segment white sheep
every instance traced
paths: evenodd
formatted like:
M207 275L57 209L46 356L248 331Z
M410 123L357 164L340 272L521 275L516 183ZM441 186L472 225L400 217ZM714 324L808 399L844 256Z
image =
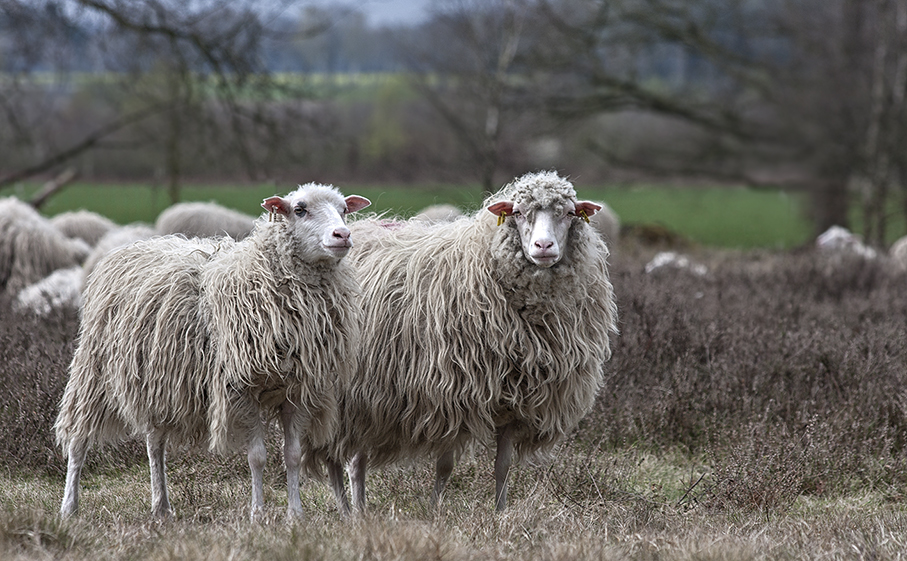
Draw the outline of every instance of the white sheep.
M83 209L75 211L67 211L54 216L50 219L51 223L67 237L80 239L90 246L94 247L104 235L118 226L113 221L97 213Z
M414 220L434 223L449 222L461 217L464 213L457 207L450 204L436 204L427 206L413 217Z
M839 257L842 255L852 254L867 259L874 259L878 256L875 249L864 244L859 236L840 226L833 226L818 236L816 240L816 247L821 251L828 253L834 257Z
M83 268L78 266L64 269L58 269L43 279L24 288L17 295L14 304L14 308L20 311L29 311L38 316L44 317L49 315L56 310L67 308L75 310L80 308L83 273Z
M158 234L182 234L188 237L211 237L228 236L238 241L252 233L254 218L238 211L225 207L213 202L186 202L172 205L160 213L155 223L155 229Z
M599 201L593 201L593 203L601 208L590 218L590 223L599 234L603 236L609 248L613 249L620 239L620 220L617 214L606 203Z
M896 267L902 271L907 271L907 236L904 236L895 241L889 249L889 256Z
M115 249L131 244L138 241L149 239L155 235L155 230L150 226L140 223L136 223L118 227L110 231L101 238L92 249L82 266L82 279L83 285L97 264L102 258Z
M17 294L21 289L46 277L56 270L69 268L81 265L91 248L80 239L70 239L65 236L46 218L42 216L31 206L13 197L0 199L0 291L4 290L10 294Z
M433 502L438 500L452 471L455 457L471 442L495 446L495 507L501 511L506 505L506 480L514 452L519 459L544 455L573 430L592 407L603 381L604 363L611 357L609 336L616 332L616 309L607 268L608 248L584 219L599 210L596 204L578 201L572 184L551 171L524 175L485 201L485 208L471 218L430 226L411 221L401 225L376 219L359 220L350 225L358 245L352 253L363 289L364 323L359 367L343 397L341 430L327 461L338 508L348 513L342 465L347 459L355 507L360 511L365 505L365 474L367 465L380 466L408 458L431 456L437 459Z
M270 197L262 204L277 220L259 220L252 235L243 241L162 236L114 250L98 264L85 286L80 334L55 427L57 441L69 456L61 515L69 516L78 510L79 479L89 445L109 443L140 435L145 436L151 471L152 514L161 517L171 514L165 472L165 443L193 445L207 441L210 449L223 452L246 446L252 477L252 517L263 512L263 470L266 459L264 436L269 422L278 416L284 432L284 458L287 471L288 515L302 514L299 486L300 467L318 471L308 451L331 440L337 424L337 386L343 383L353 365L360 328L359 287L351 267L342 260L351 245L350 232L344 222L345 215L369 205L368 200L357 196L342 197L334 187L308 183L285 197Z

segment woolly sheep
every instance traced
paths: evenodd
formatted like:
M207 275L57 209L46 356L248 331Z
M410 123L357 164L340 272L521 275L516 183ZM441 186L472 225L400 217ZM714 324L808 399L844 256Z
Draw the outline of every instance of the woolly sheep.
M907 235L896 240L892 245L889 251L890 258L894 263L896 267L903 271L907 271Z
M620 220L618 216L606 203L599 201L593 201L593 204L601 207L594 215L590 216L590 223L599 234L603 236L609 247L613 249L619 240L620 236Z
M149 239L155 235L155 230L150 226L140 223L135 223L129 225L118 227L110 231L101 238L94 247L84 262L82 269L82 280L83 284L101 259L113 250L133 243L139 241Z
M155 230L160 234L182 234L188 237L211 237L228 236L238 241L243 239L250 234L253 228L254 218L237 211L212 202L187 202L174 204L163 211L158 217L155 223Z
M864 244L859 236L855 235L845 228L838 226L832 226L816 238L816 245L819 250L829 253L833 256L839 256L843 254L851 254L868 259L873 259L877 257L877 253L875 249Z
M300 515L299 469L318 470L307 451L330 440L337 425L336 387L349 376L360 331L359 289L351 267L342 260L352 243L343 217L370 204L361 196L342 197L334 187L308 183L285 197L270 197L262 204L277 220L259 220L252 235L240 243L229 238L205 239L163 235L115 250L98 263L85 288L80 335L55 427L57 441L69 456L61 515L69 516L78 510L79 479L89 445L115 442L136 435L145 436L151 471L152 514L161 517L170 515L165 472L165 443L196 445L207 441L211 450L223 452L246 446L252 477L252 517L257 517L263 509L263 470L266 459L264 439L268 423L277 416L284 430L284 458L287 470L288 515Z
M67 238L45 218L29 205L13 197L0 199L0 291L4 290L11 294L17 294L21 289L46 277L54 271L81 265L91 249L83 240Z
M56 270L43 279L24 288L17 294L14 306L18 311L30 311L36 315L42 317L50 315L53 311L65 308L79 309L81 302L82 277L83 273L82 266Z
M399 226L375 218L356 221L350 226L358 246L352 253L363 289L364 323L359 365L343 397L341 430L326 460L338 506L344 514L351 509L344 488L342 463L347 461L355 509L364 510L366 465L381 466L408 458L432 456L437 459L433 502L437 502L452 471L455 457L470 443L496 444L495 475L495 508L506 508L506 478L514 452L518 459L545 455L576 426L592 407L603 381L603 364L611 357L609 336L616 332L616 309L607 267L608 250L603 240L578 216L592 216L599 206L577 200L572 184L551 171L521 176L484 202L485 209L469 219L431 226L411 221Z
M455 220L463 215L462 211L456 206L449 204L437 204L426 207L413 217L414 220L431 223L448 222Z
M113 221L95 212L83 210L64 212L55 216L50 219L51 223L68 238L77 238L82 240L91 247L95 246L102 237L117 226Z

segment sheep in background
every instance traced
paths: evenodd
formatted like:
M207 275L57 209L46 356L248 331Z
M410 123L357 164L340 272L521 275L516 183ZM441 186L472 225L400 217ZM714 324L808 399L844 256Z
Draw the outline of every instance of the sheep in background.
M832 226L816 238L816 246L819 250L830 254L837 257L843 254L850 254L869 259L873 259L877 257L877 253L875 249L864 244L859 236L855 235L845 228L838 226Z
M67 237L80 239L90 246L94 247L104 235L118 226L107 218L97 213L85 210L63 212L50 219L51 223Z
M83 285L97 264L102 258L115 249L128 245L137 241L149 239L155 235L155 230L150 226L140 223L136 223L116 228L109 232L98 241L84 262L82 269L82 280Z
M42 216L31 206L13 197L0 199L0 291L4 290L11 294L17 294L21 289L46 277L56 270L70 268L81 265L91 248L80 239L70 239L65 236L46 218Z
M426 207L413 217L414 220L432 223L436 223L451 222L463 216L462 211L456 206L449 204L437 204Z
M657 253L645 266L645 273L650 274L668 268L678 270L687 270L697 276L701 277L708 274L708 269L705 265L691 261L689 257L672 251Z
M363 290L364 323L359 365L341 403L341 430L332 449L325 453L335 497L342 512L349 512L341 463L351 458L348 467L356 510L365 506L365 474L368 465L382 466L407 458L432 456L437 459L433 502L438 500L451 473L455 457L472 441L489 446L496 442L495 503L499 511L506 506L506 480L514 452L518 458L543 456L574 429L593 405L603 380L604 363L611 357L609 335L616 333L616 309L607 268L608 250L602 238L582 219L597 212L598 205L578 201L572 184L551 171L522 176L485 201L485 208L471 218L433 226L412 222L392 227L379 218L355 221L350 227L358 243L351 256L358 268Z
M896 240L889 250L889 255L896 267L903 271L907 271L907 235Z
M80 334L55 427L57 441L69 456L61 515L69 516L78 510L79 479L89 445L116 442L137 434L145 436L151 471L152 512L161 518L170 514L165 471L165 443L193 445L207 441L210 449L222 452L246 446L252 477L252 517L257 517L263 509L263 469L267 458L264 440L267 426L276 416L283 427L289 515L300 515L299 469L318 470L308 451L330 441L337 426L337 387L347 379L355 357L360 328L359 289L352 268L342 260L351 246L350 231L344 223L345 215L369 205L368 200L357 196L344 197L332 187L309 183L285 197L270 197L262 204L277 220L259 220L251 236L239 243L229 238L205 239L161 236L115 250L97 264L85 287Z
M590 216L590 223L599 234L603 236L609 248L613 249L619 241L621 224L618 216L606 203L598 201L593 201L593 204L601 207L594 215Z
M81 304L81 296L83 273L83 268L79 266L65 269L58 269L43 279L24 288L17 295L13 307L19 311L30 311L38 316L45 317L49 315L54 311L65 308L78 309Z
M228 236L238 241L243 239L251 233L253 228L254 218L237 211L212 202L187 202L175 204L164 210L158 217L155 223L155 229L158 234L182 234L188 237L213 237Z

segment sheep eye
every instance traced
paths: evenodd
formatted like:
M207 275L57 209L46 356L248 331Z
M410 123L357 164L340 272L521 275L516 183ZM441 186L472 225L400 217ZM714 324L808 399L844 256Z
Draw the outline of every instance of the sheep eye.
M304 205L300 204L295 209L295 214L300 217L304 216L308 213Z
M516 210L515 209L512 213L512 216L517 217L517 216L521 216L522 214L520 211Z

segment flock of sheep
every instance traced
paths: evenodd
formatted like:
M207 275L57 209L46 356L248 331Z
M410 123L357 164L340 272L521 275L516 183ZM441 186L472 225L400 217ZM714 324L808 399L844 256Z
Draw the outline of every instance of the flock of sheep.
M458 455L469 445L495 446L495 508L505 509L508 472L513 461L547 454L590 411L601 385L618 319L607 267L608 245L591 224L605 205L579 200L571 183L551 171L520 176L487 200L474 215L417 216L409 220L370 216L347 222L347 215L369 206L367 198L342 195L331 186L308 183L284 197L272 196L261 204L267 212L256 220L210 204L184 203L162 213L155 225L118 226L90 212L68 213L48 220L15 198L0 199L0 285L20 308L42 315L60 306L79 307L81 320L78 341L55 426L57 440L69 459L61 515L78 512L80 476L89 448L138 437L146 440L151 473L152 513L161 518L172 514L167 492L165 459L168 446L204 446L215 452L246 451L252 476L251 517L260 517L264 507L262 475L266 459L265 435L275 420L283 429L289 517L301 516L300 474L328 474L341 513L352 511L344 484L347 469L356 510L365 508L365 469L428 456L436 461L437 477L432 497L438 502Z
M514 461L548 455L590 410L601 387L618 319L608 268L609 248L619 237L618 219L605 204L578 200L572 183L551 171L521 176L484 201L482 209L467 216L454 207L433 207L408 220L371 215L347 222L347 216L369 206L369 201L314 182L261 203L267 212L257 219L208 203L180 203L162 213L154 225L119 226L89 211L66 213L49 220L15 198L0 199L0 289L13 296L17 307L41 315L67 305L81 310L80 334L55 426L57 440L69 459L61 515L78 512L80 476L89 448L137 437L145 438L151 473L152 513L159 517L170 517L165 461L167 446L202 446L216 452L246 451L252 477L251 517L262 515L266 433L275 420L283 430L288 517L302 516L299 475L327 475L341 514L364 510L366 470L410 459L431 458L437 467L431 503L439 502L459 454L475 443L494 449L495 509L506 508L508 473ZM858 240L845 231L833 231L818 239L819 248L863 253ZM684 256L657 255L650 268L691 266ZM892 246L890 257L907 270L907 238ZM347 497L346 478L352 488L352 503Z

